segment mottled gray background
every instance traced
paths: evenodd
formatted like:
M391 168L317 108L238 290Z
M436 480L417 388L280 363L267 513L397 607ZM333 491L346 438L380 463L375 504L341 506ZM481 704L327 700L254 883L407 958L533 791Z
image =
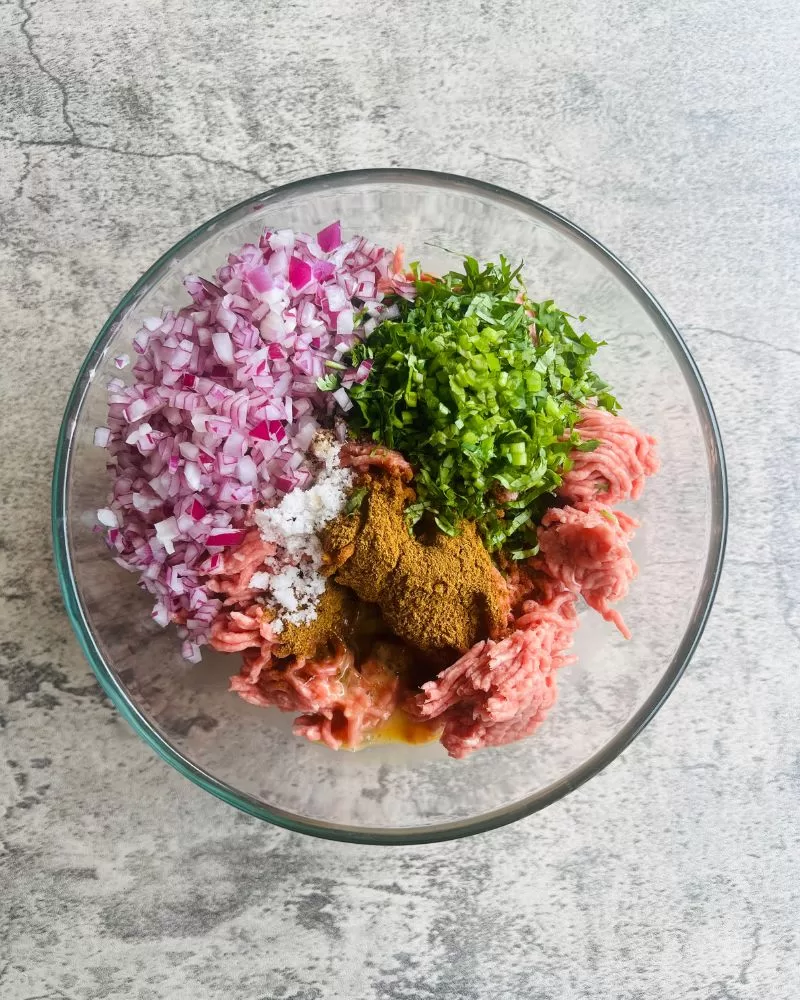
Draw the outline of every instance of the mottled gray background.
M4 998L247 1000L476 1000L480 998L787 999L798 995L800 728L797 384L800 379L797 104L800 14L796 0L570 0L398 2L166 0L0 0L0 428L0 585L2 624L0 659L0 996ZM648 283L681 328L710 387L727 447L733 503L729 555L714 613L693 664L658 719L606 773L536 817L477 839L434 847L393 850L337 846L270 829L223 806L164 765L126 728L100 693L62 614L51 563L47 493L57 424L78 362L112 306L148 264L204 217L275 182L332 169L387 164L446 169L491 180L547 202L603 239Z

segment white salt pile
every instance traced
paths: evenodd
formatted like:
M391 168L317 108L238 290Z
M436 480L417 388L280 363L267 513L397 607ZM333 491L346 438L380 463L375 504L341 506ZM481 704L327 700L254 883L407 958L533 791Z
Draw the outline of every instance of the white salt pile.
M322 464L313 485L306 490L296 489L286 495L277 507L255 512L254 518L263 539L276 545L276 554L265 561L266 571L253 574L249 587L266 593L284 621L299 625L313 621L317 616L317 604L326 587L326 579L321 573L323 551L318 535L325 526L343 511L353 478L352 471L339 466L340 444L327 435L320 434L312 444L311 451Z

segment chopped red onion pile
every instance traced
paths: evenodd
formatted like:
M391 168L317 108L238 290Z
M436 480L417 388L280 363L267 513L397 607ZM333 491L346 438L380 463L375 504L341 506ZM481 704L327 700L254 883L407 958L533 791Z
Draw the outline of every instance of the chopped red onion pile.
M346 410L352 405L344 389L332 396L317 389L316 380L326 372L326 361L338 362L357 340L370 333L384 313L383 296L394 280L392 253L359 236L343 243L339 221L332 223L314 237L289 230L265 231L257 245L249 244L231 255L212 281L192 275L183 282L193 302L189 306L146 321L134 338L133 384L128 386L118 377L109 382L108 426L96 429L94 443L110 451L113 491L108 506L97 511L118 564L140 575L140 584L157 597L152 617L163 626L171 620L180 624L184 656L194 662L222 603L204 587L205 578L219 568L224 550L241 542L250 504L273 506L285 493L308 485L313 475L306 454L319 427L332 424L336 403ZM366 380L371 365L365 361L351 377L354 382ZM126 354L113 360L120 370L129 363Z

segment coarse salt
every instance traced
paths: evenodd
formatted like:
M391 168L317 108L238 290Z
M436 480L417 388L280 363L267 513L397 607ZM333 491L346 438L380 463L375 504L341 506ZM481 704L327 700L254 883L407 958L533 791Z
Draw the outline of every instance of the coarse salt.
M353 472L339 465L340 443L325 435L319 435L310 449L322 465L313 485L305 490L296 489L286 495L276 507L255 512L254 518L262 539L277 546L275 554L265 560L266 572L255 573L248 584L253 589L265 592L285 622L299 625L313 621L317 616L317 604L325 589L327 579L321 574L323 552L318 533L343 510L353 479Z

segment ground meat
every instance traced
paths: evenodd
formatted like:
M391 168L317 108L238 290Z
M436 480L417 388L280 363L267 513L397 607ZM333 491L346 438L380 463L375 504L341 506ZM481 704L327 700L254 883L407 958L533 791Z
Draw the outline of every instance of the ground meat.
M529 559L522 561L516 561L506 560L501 567L503 576L507 586L510 609L513 616L524 601L533 600L548 600L553 594L552 582L550 578L534 567ZM556 586L556 591L562 589Z
M252 599L256 592L248 586L253 575L263 568L264 560L276 552L275 544L263 540L257 528L252 528L238 546L226 553L220 565L213 575L207 579L206 586L208 590L225 596L225 604L229 605Z
M272 612L257 603L243 610L228 610L213 624L210 641L212 646L221 652L241 652L243 664L240 673L230 679L230 689L252 704L266 707L273 706L283 711L304 713L294 723L295 734L324 743L334 749L341 747L352 749L360 745L369 731L387 719L398 705L399 681L394 661L384 643L377 643L373 656L355 669L353 653L334 637L336 630L345 618L336 616L341 603L334 599L331 604L332 630L325 638L327 644L336 646L332 653L314 658L298 655L282 657L290 646L293 652L305 647L306 627L289 627L279 632L273 631ZM329 592L336 598L343 590L334 586ZM318 636L313 641L314 648L319 647Z
M343 650L324 660L309 660L297 658L278 663L273 660L271 648L245 650L241 673L230 680L230 690L237 692L245 701L265 707L275 706L284 711L300 711L313 712L322 711L338 702L346 694L343 679L347 670L352 669L352 656Z
M363 473L375 469L381 469L391 476L397 476L405 482L410 482L413 477L413 469L407 460L398 452L372 442L365 442L347 441L342 447L340 454L340 464L344 467L348 467Z
M243 606L241 610L225 610L213 623L209 640L212 647L221 652L240 652L251 647L269 647L275 640L272 628L272 614L266 612L263 606L254 603L248 607Z
M631 635L619 612L610 607L610 602L619 600L626 595L631 580L636 576L637 567L627 546L637 526L636 521L624 513L597 505L587 510L572 507L552 508L547 511L538 530L540 553L531 563L572 593L581 595L591 607L616 626L626 639Z
M481 641L435 679L423 685L421 693L412 698L406 707L411 714L424 719L442 719L444 726L441 741L452 757L461 758L479 748L509 743L528 735L544 718L556 698L555 671L573 660L566 653L577 625L574 595L562 590L547 603L530 602L514 633L499 642Z
M359 671L350 671L345 678L341 694L320 707L314 712L299 716L293 723L293 732L312 741L322 742L332 749L344 748L355 749L362 743L365 734L389 718L397 706L399 681L398 676L375 660L361 664Z
M601 408L587 407L582 410L576 429L583 441L597 440L601 443L592 451L572 451L572 468L564 474L558 495L574 506L584 507L598 501L612 505L622 501L638 498L643 490L646 477L658 472L659 462L655 452L656 440L632 426L628 421Z

